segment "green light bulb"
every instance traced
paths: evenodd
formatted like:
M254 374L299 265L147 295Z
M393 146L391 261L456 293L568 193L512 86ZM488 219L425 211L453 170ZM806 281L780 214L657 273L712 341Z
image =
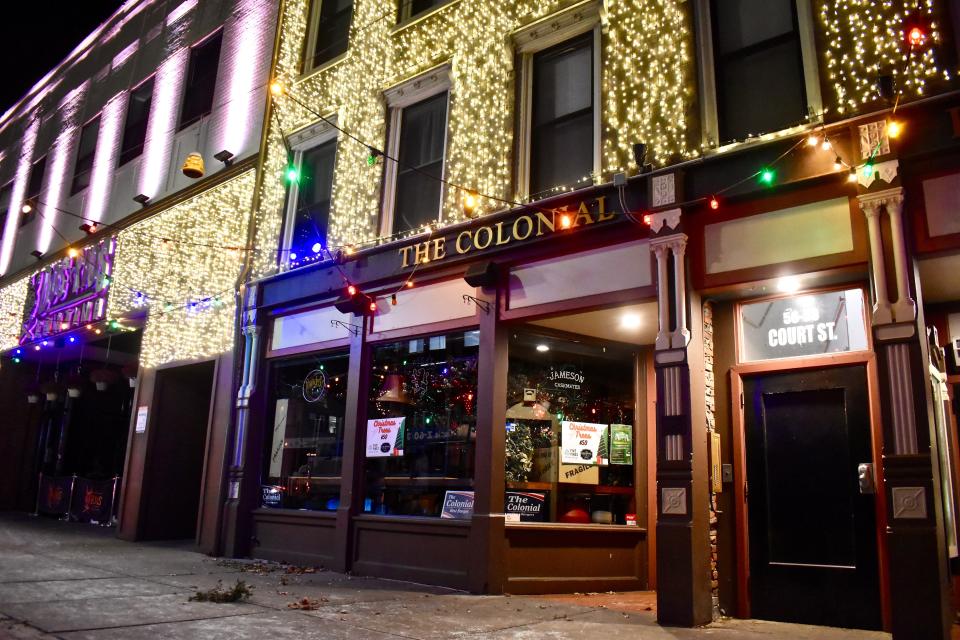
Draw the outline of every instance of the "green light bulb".
M292 166L287 168L286 174L286 178L289 182L294 183L298 183L300 176L299 170L295 167Z
M774 181L775 177L775 173L771 168L766 168L761 171L760 176L760 182L766 185L771 185Z

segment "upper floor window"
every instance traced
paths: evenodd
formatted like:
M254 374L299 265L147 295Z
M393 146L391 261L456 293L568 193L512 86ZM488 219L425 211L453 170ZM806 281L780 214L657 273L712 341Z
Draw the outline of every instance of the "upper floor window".
M398 20L400 23L408 21L434 8L449 2L449 0L400 0Z
M31 202L31 205L35 208L37 207L44 181L47 161L47 156L43 156L34 163L31 169L27 187L26 199Z
M120 166L141 155L144 145L147 129L149 114L151 107L154 82L152 78L133 90L130 94L124 126L118 164Z
M594 35L592 31L534 54L532 62L532 87L529 142L529 194L534 199L548 195L551 189L561 186L578 186L587 182L594 168L594 157L591 152L595 146L594 53Z
M90 182L100 123L100 116L98 116L81 128L77 155L71 189L71 195L75 194L87 187Z
M202 43L192 48L190 52L190 58L180 120L180 130L209 114L212 110L222 41L222 30Z
M336 153L337 140L333 138L311 148L301 151L295 151L294 162L298 169L298 181L291 183L289 198L289 217L291 229L288 245L291 260L295 260L295 256L306 256L320 253L326 245Z
M445 147L448 93L444 92L402 109L399 120L399 131L394 133L398 139L397 152L398 165L396 169L393 220L393 233L416 229L439 219L442 189L443 166Z
M323 65L347 52L349 32L353 14L353 0L317 0L314 4L313 28L307 43L308 58L305 62L305 72Z
M800 15L799 8L806 3L795 0L710 0L713 67L716 101L716 131L720 144L803 124L810 111L818 110L819 97L818 90L810 86L816 84L816 74L804 70L806 65L815 64L804 49L810 47L805 44L809 8L803 8L804 15Z

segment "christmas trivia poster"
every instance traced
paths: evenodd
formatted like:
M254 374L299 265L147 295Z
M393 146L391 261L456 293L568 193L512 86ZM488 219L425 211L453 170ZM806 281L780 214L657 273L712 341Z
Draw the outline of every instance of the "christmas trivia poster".
M581 464L604 465L608 464L608 446L607 425L602 424L567 421L563 421L561 425L562 429L562 447L561 462L567 464Z
M366 457L383 457L402 456L404 443L404 427L405 417L396 417L392 418L383 418L368 420L366 444Z

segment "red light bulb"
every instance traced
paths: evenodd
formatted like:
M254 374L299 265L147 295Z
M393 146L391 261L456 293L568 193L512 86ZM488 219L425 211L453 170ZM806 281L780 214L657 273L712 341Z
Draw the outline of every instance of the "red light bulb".
M374 313L377 309L377 305L376 301L371 301L369 305L369 310Z
M719 200L715 197L711 197L710 202L709 200L709 205L712 210L718 210L720 205Z
M354 285L350 284L347 288L347 292L350 297L354 297L357 293L357 289Z
M924 30L916 26L909 30L908 37L909 41L912 46L918 46L922 44L925 38Z

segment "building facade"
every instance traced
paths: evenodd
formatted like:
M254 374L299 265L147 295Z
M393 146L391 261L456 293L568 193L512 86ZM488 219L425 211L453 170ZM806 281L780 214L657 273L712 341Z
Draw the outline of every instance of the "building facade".
M948 638L956 553L956 349L959 289L950 274L960 247L957 213L956 5L946 1L871 3L842 0L757 2L649 1L290 0L282 4L256 222L257 263L243 301L236 359L242 363L227 481L224 551L433 583L489 594L656 588L661 623L695 625L717 613L892 631L896 638Z
M223 479L204 470L221 468L231 403L236 292L250 254L251 217L278 5L268 0L222 2L132 0L124 4L4 115L0 124L0 230L0 283L3 415L0 442L4 457L2 506L107 523L119 518L118 534L125 539L195 538L202 550L216 552Z

